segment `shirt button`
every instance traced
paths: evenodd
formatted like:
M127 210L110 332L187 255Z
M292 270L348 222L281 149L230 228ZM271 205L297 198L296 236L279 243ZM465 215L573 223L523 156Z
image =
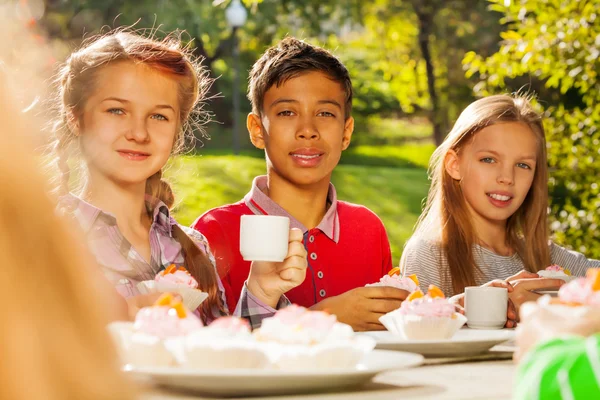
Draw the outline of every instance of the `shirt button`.
M319 279L320 278L323 278L324 275L322 271L318 271L317 275Z
M313 260L316 260L317 258L317 254L313 252L313 253L310 254L310 258Z
M312 234L309 238L309 242L312 243L314 242L315 238Z
M319 291L319 295L322 297L325 297L326 293L324 289L322 289Z

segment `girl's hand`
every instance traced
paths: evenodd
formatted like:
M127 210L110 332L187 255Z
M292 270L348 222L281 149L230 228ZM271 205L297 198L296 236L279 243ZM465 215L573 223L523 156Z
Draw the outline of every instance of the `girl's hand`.
M506 328L512 328L516 327L518 318L517 311L513 303L510 299L510 294L514 289L511 284L505 281L501 280L495 280L480 286L487 287L495 287L506 288L509 294L509 298L507 308L507 321L505 325ZM464 298L466 294L462 293L454 296L449 299L453 303L457 306L457 311L463 314L465 313L464 306Z
M247 285L248 290L262 302L274 308L276 307L282 295L288 291L300 285L304 280L306 275L307 261L307 253L303 243L303 233L298 229L295 228L290 230L289 237L288 254L283 262L262 262L256 261L252 262Z
M563 335L571 335L588 336L600 331L600 310L591 307L583 312L575 312L571 315L559 314L554 312L547 306L531 302L522 306L520 315L521 321L516 333L516 339L517 349L514 354L514 361L519 362L527 352L538 343Z

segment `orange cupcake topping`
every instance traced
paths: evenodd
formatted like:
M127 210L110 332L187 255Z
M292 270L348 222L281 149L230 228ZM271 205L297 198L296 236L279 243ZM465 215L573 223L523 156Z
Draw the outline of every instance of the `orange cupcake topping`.
M436 286L434 285L430 285L428 289L428 295L432 298L445 298L445 296L443 292Z
M409 295L406 299L406 301L412 301L416 299L424 297L424 295L422 291L421 290L417 290Z
M159 273L160 276L164 276L168 274L172 274L179 270L186 272L188 275L189 273L183 266L179 267L177 265L173 264L171 264L164 270L160 272Z
M412 275L408 275L407 278L411 279L417 286L419 285L419 281L416 274L410 274Z
M394 267L396 268L392 268L388 273L388 274L390 277L396 275L400 275L401 271L402 270L398 267Z
M171 293L163 293L156 301L153 306L164 306L169 307L175 310L179 318L185 318L187 314L186 310L181 301L175 299Z
M587 280L591 283L591 287L593 291L600 291L600 268L591 268L587 270L586 275Z

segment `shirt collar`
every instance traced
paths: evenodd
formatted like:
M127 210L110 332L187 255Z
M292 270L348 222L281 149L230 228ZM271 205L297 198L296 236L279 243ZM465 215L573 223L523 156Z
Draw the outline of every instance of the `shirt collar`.
M268 197L264 192L267 187L268 179L266 175L255 177L250 191L244 198L245 204L252 210L255 215L267 215L284 216L290 218L290 227L300 229L305 234L308 230L305 226L293 217L283 208ZM339 218L337 210L337 195L334 185L330 183L327 199L331 205L321 221L316 228L323 232L327 237L337 243L339 242Z
M85 233L89 232L96 222L101 220L108 225L117 225L116 218L113 214L104 211L74 195L70 193L59 199L58 211L64 213L68 213L74 216L77 220ZM171 217L169 208L161 201L146 194L145 200L147 209L152 211L153 224L170 236L172 236L172 226L178 223Z

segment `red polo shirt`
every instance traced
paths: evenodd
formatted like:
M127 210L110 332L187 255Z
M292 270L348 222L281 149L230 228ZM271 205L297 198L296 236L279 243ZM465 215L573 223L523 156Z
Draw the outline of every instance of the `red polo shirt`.
M309 230L268 197L261 189L267 188L267 176L260 176L255 178L250 192L239 202L209 210L194 222L193 228L201 232L207 239L217 263L217 268L222 278L230 310L237 304L239 294L248 276L251 263L243 260L239 250L240 219L242 215L273 215L290 217L290 227L302 229L304 236L304 243L308 253L308 261L309 265L305 281L299 286L286 293L291 302L304 306L309 307L326 298L338 295L357 287L376 282L392 268L391 250L385 229L380 218L366 207L337 200L334 186L330 184L328 198L331 205L324 217L317 227Z

